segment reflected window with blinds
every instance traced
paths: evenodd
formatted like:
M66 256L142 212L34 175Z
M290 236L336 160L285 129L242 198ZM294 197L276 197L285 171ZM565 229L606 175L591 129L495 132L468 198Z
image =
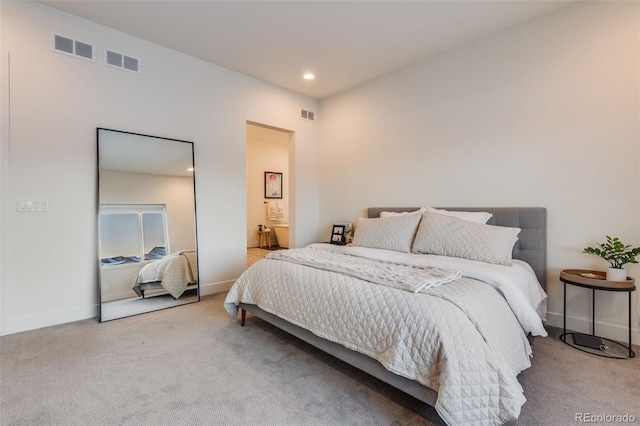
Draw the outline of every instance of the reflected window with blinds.
M170 252L165 205L137 205L104 204L100 206L100 252L101 266L106 266L140 262L160 259L166 256Z

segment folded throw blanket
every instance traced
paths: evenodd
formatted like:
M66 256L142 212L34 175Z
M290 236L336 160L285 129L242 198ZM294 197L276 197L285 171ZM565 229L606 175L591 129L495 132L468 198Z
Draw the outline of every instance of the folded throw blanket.
M421 267L385 262L350 255L346 255L310 248L295 249L273 251L266 256L267 259L286 261L332 272L336 272L377 284L414 293L420 292L430 288L451 282L463 276L460 271L448 270L431 267Z

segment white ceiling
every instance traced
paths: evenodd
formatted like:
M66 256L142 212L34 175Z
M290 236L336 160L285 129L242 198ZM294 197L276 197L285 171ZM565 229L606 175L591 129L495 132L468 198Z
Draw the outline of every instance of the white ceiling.
M320 99L421 61L442 52L550 12L566 5L572 1L516 0L504 1L465 0L415 1L202 1L40 0L45 4L132 35L299 93ZM302 79L302 74L309 71L316 73L316 79L310 82Z
M189 177L194 175L189 169L193 167L193 151L191 143L156 137L110 130L102 128L99 133L99 170L107 170L159 175Z

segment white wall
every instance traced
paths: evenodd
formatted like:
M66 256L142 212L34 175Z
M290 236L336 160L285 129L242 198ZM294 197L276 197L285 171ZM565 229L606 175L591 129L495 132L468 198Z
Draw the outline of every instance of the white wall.
M200 282L204 294L226 289L246 267L246 156L245 123L253 121L295 131L295 185L291 188L293 236L298 246L314 241L318 222L316 125L297 118L300 108L318 110L316 101L73 16L34 2L1 2L1 41L2 139L1 146L2 188L0 285L1 295L0 332L4 334L97 316L96 127L101 127L193 141L195 153ZM54 32L96 45L98 59L95 63L51 52ZM105 47L140 58L141 73L135 74L103 65ZM19 198L48 199L48 213L16 213L16 203Z
M101 267L101 279L100 284L102 293L101 298L102 303L125 299L138 297L133 289L133 285L140 271L147 264L139 263L127 263L129 264L116 265Z
M258 224L266 225L268 227L278 223L289 223L289 208L290 203L289 186L290 175L289 170L289 145L292 135L287 132L255 126L248 123L247 128L247 247L259 247ZM264 175L266 171L283 173L283 191L281 200L269 199L264 198ZM280 221L274 221L267 219L267 201L280 201L284 204L285 212L284 219ZM276 244L275 232L271 232L272 244Z
M605 235L617 235L629 244L640 245L639 104L639 6L637 2L580 2L554 13L441 55L433 59L322 101L320 112L320 223L318 239L327 238L331 222L352 221L369 206L542 206L548 208L548 263L549 323L562 326L562 286L557 276L562 268L606 268L604 260L581 253L583 248L603 240ZM627 294L597 293L597 332L626 341ZM569 326L587 331L590 308L590 291L568 288ZM634 312L635 343L639 343L638 318ZM640 268L634 266L629 271L640 280ZM638 310L637 291L633 297Z

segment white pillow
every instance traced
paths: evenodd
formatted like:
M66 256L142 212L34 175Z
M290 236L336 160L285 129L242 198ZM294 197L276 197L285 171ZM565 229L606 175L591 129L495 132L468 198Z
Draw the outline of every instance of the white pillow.
M454 217L465 220L477 223L486 224L489 219L493 216L492 213L484 212L474 212L456 211L452 211L437 209L430 207L426 207L426 213L434 213L442 215Z
M404 252L410 252L415 233L422 216L415 214L381 218L357 218L355 228L352 246L356 246L383 249Z
M521 228L495 226L476 223L449 216L431 213L424 213L412 247L412 253L432 254L463 258L495 264L511 265L513 247Z
M417 210L409 212L398 212L384 211L380 212L380 217L391 217L409 215L421 215L426 212L426 207L422 207L418 210Z

